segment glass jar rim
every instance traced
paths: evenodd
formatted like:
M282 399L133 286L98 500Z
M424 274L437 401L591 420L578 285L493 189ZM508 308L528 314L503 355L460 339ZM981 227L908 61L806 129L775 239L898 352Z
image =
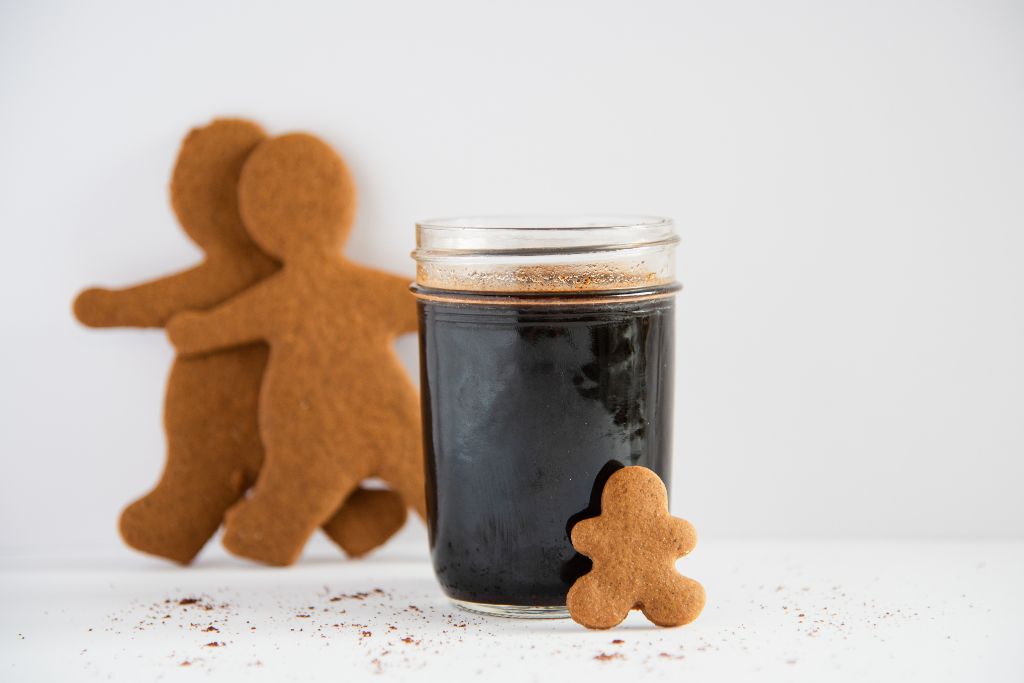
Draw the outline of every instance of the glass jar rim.
M452 291L519 293L523 294L638 290L673 286L675 282L674 252L679 241L672 219L640 215L510 215L506 216L476 216L419 221L416 230L417 248L412 254L417 264L416 287Z
M591 214L523 214L515 215L472 216L424 220L416 224L417 248L412 254L417 261L475 255L578 254L602 251L631 249L676 244L680 240L675 233L673 221L669 218L643 215Z

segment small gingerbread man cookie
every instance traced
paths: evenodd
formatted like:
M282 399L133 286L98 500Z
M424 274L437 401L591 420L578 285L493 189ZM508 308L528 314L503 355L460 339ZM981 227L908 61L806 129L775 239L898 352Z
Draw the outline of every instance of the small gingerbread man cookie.
M644 467L631 466L623 468L610 477L602 491L600 516L578 522L571 530L571 540L576 550L592 559L593 569L574 583L567 596L567 605L573 620L588 628L605 629L618 625L632 609L639 609L654 624L666 627L684 625L696 619L705 605L705 592L700 583L678 574L674 561L690 552L696 546L696 532L690 522L670 516L666 488L656 473Z

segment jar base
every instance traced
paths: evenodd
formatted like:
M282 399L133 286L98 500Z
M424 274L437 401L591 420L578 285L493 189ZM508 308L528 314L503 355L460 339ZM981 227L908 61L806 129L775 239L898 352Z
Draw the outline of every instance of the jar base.
M534 619L552 619L569 618L569 613L566 605L541 606L491 604L471 602L449 598L453 604L464 610L479 614L509 618Z

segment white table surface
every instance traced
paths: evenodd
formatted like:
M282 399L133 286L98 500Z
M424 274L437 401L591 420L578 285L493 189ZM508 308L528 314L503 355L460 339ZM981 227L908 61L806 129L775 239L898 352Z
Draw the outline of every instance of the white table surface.
M637 613L613 631L588 631L567 620L526 621L476 616L451 607L435 584L421 535L407 534L365 561L345 561L324 542L318 542L295 568L275 569L246 564L211 547L194 567L183 569L129 553L66 560L19 557L0 558L0 681L171 681L238 680L257 681L448 680L629 680L635 678L681 681L1023 681L1024 669L1024 543L744 542L703 539L694 554L679 564L684 573L705 583L709 606L693 625L675 629L653 628Z

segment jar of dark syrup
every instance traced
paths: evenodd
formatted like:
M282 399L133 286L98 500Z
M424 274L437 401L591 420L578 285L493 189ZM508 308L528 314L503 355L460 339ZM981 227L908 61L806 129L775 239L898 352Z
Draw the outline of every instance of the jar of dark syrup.
M566 617L565 596L574 581L590 569L590 561L573 550L568 532L577 521L598 514L601 487L614 470L631 464L649 467L669 485L671 470L675 272L674 253L678 239L669 219L630 216L535 217L465 218L421 222L417 226L417 277L414 289L419 307L421 387L430 547L435 571L442 588L456 604L470 610L506 616Z

